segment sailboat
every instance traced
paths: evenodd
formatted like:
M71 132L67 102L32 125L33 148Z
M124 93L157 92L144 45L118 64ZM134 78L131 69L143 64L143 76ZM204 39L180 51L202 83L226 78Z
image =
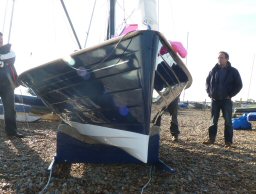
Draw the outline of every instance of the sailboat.
M192 84L192 79L191 75L181 59L170 43L157 29L157 0L139 0L143 21L141 25L146 29L136 28L133 24L127 25L120 35L113 34L115 0L110 0L110 20L108 29L109 39L95 46L78 50L66 57L57 59L26 71L19 75L19 79L22 85L32 89L35 94L53 111L62 119L57 135L57 151L54 162L59 163L93 162L98 163L155 163L159 163L160 128L154 125L157 119L167 107L181 92Z
M47 114L51 113L51 110L47 107L46 106L39 97L31 95L29 95L15 94L15 103L18 104L22 104L30 107L30 112L39 115Z

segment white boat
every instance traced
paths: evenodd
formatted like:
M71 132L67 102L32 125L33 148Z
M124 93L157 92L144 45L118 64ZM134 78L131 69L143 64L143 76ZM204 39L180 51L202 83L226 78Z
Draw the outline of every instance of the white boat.
M15 103L16 115L16 121L21 122L33 122L37 121L42 118L38 115L32 113L31 110L31 106L29 105L21 104L19 103ZM4 111L3 104L0 104L0 119L3 120L4 120Z

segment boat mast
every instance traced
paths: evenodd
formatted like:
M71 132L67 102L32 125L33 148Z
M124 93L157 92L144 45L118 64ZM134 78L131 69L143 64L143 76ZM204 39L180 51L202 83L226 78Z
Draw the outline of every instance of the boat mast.
M251 73L250 77L249 86L247 98L247 102L249 99L250 90L252 78L254 65L255 59L255 55L254 53L253 60L253 61L251 69Z
M116 0L109 0L110 2L110 8L109 12L110 10L109 19L108 28L107 35L107 39L111 39L115 34L115 6Z
M187 32L187 42L186 49L188 52L188 46L189 36L189 32ZM185 99L185 88L183 91L183 103ZM187 68L187 64L188 58L186 55L186 59L185 64Z

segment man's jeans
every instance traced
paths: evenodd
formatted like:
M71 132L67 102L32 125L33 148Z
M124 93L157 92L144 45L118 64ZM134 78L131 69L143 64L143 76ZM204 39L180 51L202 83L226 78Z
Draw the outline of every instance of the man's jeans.
M220 114L220 110L222 110L223 115L225 122L224 136L225 142L229 142L232 143L233 141L233 135L232 116L232 103L231 99L225 99L223 100L212 100L211 107L211 115L212 123L210 127L209 128L209 138L211 141L215 141L217 133L217 130L218 122Z
M11 135L16 133L17 126L16 125L16 114L14 100L14 90L10 87L4 86L6 87L2 87L0 91L0 95L2 100L4 110L5 124L5 130L8 135Z

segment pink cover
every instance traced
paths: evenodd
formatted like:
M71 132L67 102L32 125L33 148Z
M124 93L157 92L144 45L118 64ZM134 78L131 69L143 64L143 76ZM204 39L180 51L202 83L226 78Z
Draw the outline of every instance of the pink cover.
M138 24L130 24L126 26L120 35L125 35L131 32L138 30Z
M185 58L187 55L187 51L183 46L181 42L173 41L169 41L171 45L171 46L175 52L179 54L182 58ZM165 47L162 47L160 50L160 54L163 55L167 53L168 51L169 50Z
M187 51L183 46L181 42L174 41L170 41L172 47L174 51L178 53L182 58L185 58L187 55Z
M163 46L162 46L160 50L160 55L164 55L164 54L168 53L168 51L167 47Z

